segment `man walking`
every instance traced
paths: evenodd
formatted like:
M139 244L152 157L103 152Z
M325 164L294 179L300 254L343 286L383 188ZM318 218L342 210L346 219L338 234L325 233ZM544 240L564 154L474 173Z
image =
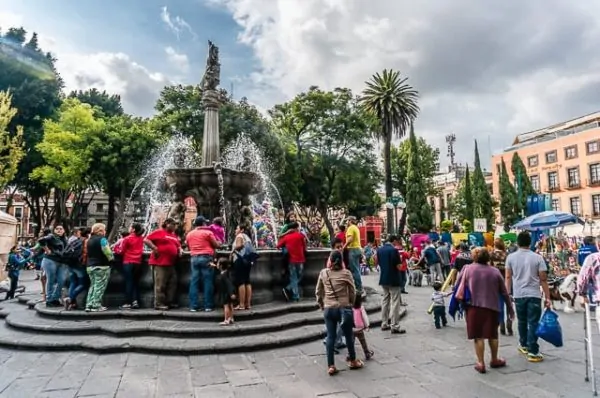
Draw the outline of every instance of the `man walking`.
M404 334L406 331L400 327L401 285L400 269L401 265L401 260L398 251L395 246L398 244L398 238L392 234L386 243L379 248L375 258L375 262L380 268L380 274L379 285L383 288L382 311L382 323L381 327L382 331L389 330L393 333Z
M527 355L528 362L541 362L543 358L539 351L536 332L542 311L542 299L540 289L541 285L545 299L545 305L548 309L551 305L549 289L547 281L547 266L542 256L530 250L531 244L531 235L525 231L516 236L519 249L515 252L508 255L505 266L505 280L507 291L512 294L516 307L516 314L518 319L519 345L518 349L522 354Z
M429 268L431 281L432 283L437 280L439 281L443 281L443 278L441 264L441 259L432 241L431 240L427 242L427 246L423 252L422 257L426 262Z
M444 281L448 276L450 272L450 252L446 243L442 241L439 245L437 249L438 254L441 260L441 265L443 277Z
M360 232L357 226L357 218L351 215L348 219L349 225L346 230L346 241L343 249L348 249L348 256L349 260L347 266L352 273L357 293L362 295L363 291L362 282L360 271L360 262L362 255L362 251L360 239Z

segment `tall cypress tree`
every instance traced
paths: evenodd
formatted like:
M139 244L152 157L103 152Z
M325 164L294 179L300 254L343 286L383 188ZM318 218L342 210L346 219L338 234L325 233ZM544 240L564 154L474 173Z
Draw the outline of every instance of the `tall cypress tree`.
M433 215L431 207L427 200L427 187L419 168L420 158L418 150L418 145L413 126L411 125L409 138L410 150L407 173L407 190L406 205L407 219L409 227L423 233L429 232L433 226Z
M472 191L473 193L473 205L474 213L473 211L474 218L482 218L487 220L487 229L492 231L495 220L495 216L493 207L494 205L491 194L487 186L481 166L477 142L475 139L474 158L474 167Z
M472 187L472 180L469 169L469 167L467 164L466 168L464 180L464 192L465 214L465 219L469 221L473 226L474 212L473 194Z
M514 181L513 182L516 189L517 201L518 205L517 214L521 214L526 209L527 197L536 193L527 174L527 170L522 160L516 151L513 155L511 162L511 169Z
M499 180L500 210L504 226L506 232L510 231L510 226L514 224L519 218L519 205L516 191L514 186L511 182L504 159L502 157L501 162L501 170Z

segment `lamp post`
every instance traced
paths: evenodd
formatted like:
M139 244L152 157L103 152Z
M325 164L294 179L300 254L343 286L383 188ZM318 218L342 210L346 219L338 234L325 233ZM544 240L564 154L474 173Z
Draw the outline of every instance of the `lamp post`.
M393 223L398 234L399 225L398 208L403 210L407 207L403 197L398 191L394 191L391 197L387 198L386 203L386 209L395 209L395 222ZM388 235L392 232L388 231Z

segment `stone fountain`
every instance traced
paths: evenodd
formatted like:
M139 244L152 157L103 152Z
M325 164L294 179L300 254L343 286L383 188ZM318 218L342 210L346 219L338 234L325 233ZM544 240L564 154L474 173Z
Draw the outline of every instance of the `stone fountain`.
M250 196L260 193L262 188L260 176L254 173L223 168L220 162L220 146L219 109L223 102L223 96L218 87L220 80L219 48L209 41L209 51L205 73L201 82L204 111L204 119L201 166L197 168L183 168L185 161L183 153L177 154L174 163L176 168L166 170L163 189L170 192L172 203L167 216L180 221L181 228L179 232L182 236L186 207L184 202L186 197L191 197L195 200L198 214L210 219L217 216L221 216L226 220L225 224L229 232L233 231L237 223L247 223L253 221L243 219L243 207L251 205ZM229 209L230 214L226 218L225 209Z

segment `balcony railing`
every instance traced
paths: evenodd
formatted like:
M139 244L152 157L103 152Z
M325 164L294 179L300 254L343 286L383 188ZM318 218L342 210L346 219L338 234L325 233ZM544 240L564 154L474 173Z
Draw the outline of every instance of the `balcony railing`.
M546 192L559 192L561 189L559 184L554 184L556 185L550 185L546 187Z
M588 179L587 182L587 186L590 187L599 187L600 185L600 179Z
M580 189L582 185L580 181L579 180L577 181L569 181L567 187L567 189L572 190L576 189Z

